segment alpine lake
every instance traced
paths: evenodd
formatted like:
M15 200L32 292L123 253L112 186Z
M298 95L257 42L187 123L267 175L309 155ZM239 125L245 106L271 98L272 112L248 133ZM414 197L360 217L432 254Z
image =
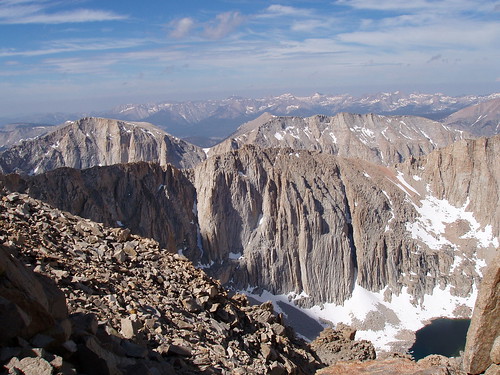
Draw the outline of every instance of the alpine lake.
M470 319L459 319L440 318L430 321L432 322L416 332L416 339L413 345L408 352L417 360L425 357L431 354L439 354L448 357L456 357L460 356L460 352L464 351L467 333L470 323Z

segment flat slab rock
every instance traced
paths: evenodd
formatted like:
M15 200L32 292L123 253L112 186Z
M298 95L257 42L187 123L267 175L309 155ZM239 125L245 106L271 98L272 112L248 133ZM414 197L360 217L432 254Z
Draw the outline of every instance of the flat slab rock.
M444 367L429 366L416 363L408 359L398 358L392 359L374 360L363 362L339 362L336 364L327 368L322 369L316 372L317 375L343 375L347 374L352 375L366 375L370 374L393 375L445 375L449 374L448 370Z

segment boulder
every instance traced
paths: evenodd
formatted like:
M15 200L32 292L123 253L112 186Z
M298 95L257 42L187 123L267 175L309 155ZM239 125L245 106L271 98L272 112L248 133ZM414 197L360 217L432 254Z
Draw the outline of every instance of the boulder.
M498 353L498 342L495 348L494 342L497 342L500 335L500 252L497 252L495 256L487 267L480 287L467 337L463 362L465 371L470 374L480 374L486 371L493 362L491 358L491 354L493 350L493 356L497 361Z
M0 244L0 307L0 328L2 332L0 339L0 344L6 343L9 339L19 336L26 338L30 337L39 332L50 329L55 323L57 319L64 319L67 315L67 311L64 294L49 280L45 277L34 273L12 256L8 248Z
M340 361L355 360L362 361L376 359L376 354L373 345L368 341L364 340L358 341L354 341L355 331L346 326L342 326L340 330L335 330L328 328L321 332L320 336L315 339L311 344L311 348L315 351L320 360L328 366Z

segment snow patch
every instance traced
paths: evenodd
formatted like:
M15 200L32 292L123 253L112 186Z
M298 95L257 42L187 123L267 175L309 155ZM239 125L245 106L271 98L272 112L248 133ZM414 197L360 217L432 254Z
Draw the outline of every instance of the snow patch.
M337 144L337 139L333 132L330 132L329 134L333 141L333 143Z
M306 293L291 292L287 294L275 295L267 291L260 294L253 294L255 288L250 287L242 292L261 302L271 301L277 313L283 313L277 302L285 303L297 308L302 312L321 323L327 320L333 324L344 323L350 325L364 321L371 314L381 315L381 319L385 319L384 325L380 330L357 329L356 339L363 339L370 340L374 345L377 351L392 351L391 343L399 342L398 333L408 330L415 332L423 327L429 320L440 317L454 318L454 310L459 306L465 306L473 308L477 294L477 287L473 285L473 291L469 297L451 296L451 286L442 289L437 285L431 294L425 295L422 301L419 305L408 292L407 287L403 287L399 295L393 294L389 303L384 297L387 287L377 292L370 291L356 284L351 297L341 305L336 305L332 303L327 303L309 308L300 308L294 304L297 299L309 297Z
M461 238L468 239L476 239L478 247L485 248L490 246L497 247L499 246L498 238L494 237L492 233L492 227L488 225L481 229L481 225L476 220L473 213L465 210L469 203L469 198L462 207L456 207L452 205L445 199L439 199L429 195L420 201L421 206L413 205L419 214L415 223L407 223L406 228L411 234L412 238L422 241L433 250L440 250L444 245L448 245L455 249L457 247L446 239L444 235L447 225L455 222L461 220L468 222L470 229L468 233L464 234Z
M258 226L262 225L264 221L264 217L261 213L259 216L258 222Z
M420 193L416 190L409 184L405 180L402 172L398 171L398 173L396 177L400 184L393 182L393 183L408 195L412 195L408 193L410 192L414 192L413 193L420 196Z
M274 135L274 136L277 140L282 141L284 138L282 134L277 132Z

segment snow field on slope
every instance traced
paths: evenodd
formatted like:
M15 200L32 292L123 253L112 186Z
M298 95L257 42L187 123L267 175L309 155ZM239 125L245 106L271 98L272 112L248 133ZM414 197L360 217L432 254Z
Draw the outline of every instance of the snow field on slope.
M308 295L303 292L298 295L292 292L287 294L275 295L267 291L257 294L252 294L253 288L241 291L247 295L262 303L269 301L273 302L276 313L285 313L278 303L285 303L299 310L320 323L328 321L334 326L339 323L343 323L355 326L369 326L370 313L382 319L376 323L377 327L373 329L366 327L357 330L356 340L368 340L372 342L378 352L387 352L393 350L393 344L400 342L399 335L405 331L415 332L425 326L432 319L443 317L453 318L455 309L460 306L473 307L477 294L477 289L474 285L472 294L468 297L451 296L450 285L443 290L436 286L431 295L425 295L421 303L412 303L413 298L407 291L405 286L398 295L393 294L390 302L384 300L385 289L378 292L372 292L356 284L351 297L341 305L336 305L332 303L327 303L309 308L301 308L294 305L294 301ZM289 320L288 324L294 326L294 322ZM303 337L308 336L297 331Z

